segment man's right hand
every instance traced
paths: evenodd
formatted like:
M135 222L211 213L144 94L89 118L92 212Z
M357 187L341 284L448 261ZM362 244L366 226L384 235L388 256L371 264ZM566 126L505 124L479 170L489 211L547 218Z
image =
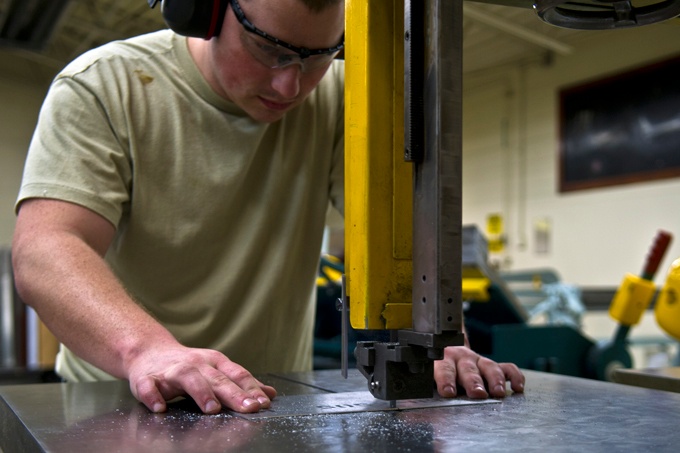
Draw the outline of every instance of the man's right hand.
M145 350L128 365L130 387L133 395L153 412L164 412L167 407L166 402L180 396L190 396L205 414L216 414L224 406L237 412L246 413L256 412L269 406L276 393L274 388L264 384L255 378L244 368L230 360L220 352L214 350L190 348L178 344Z

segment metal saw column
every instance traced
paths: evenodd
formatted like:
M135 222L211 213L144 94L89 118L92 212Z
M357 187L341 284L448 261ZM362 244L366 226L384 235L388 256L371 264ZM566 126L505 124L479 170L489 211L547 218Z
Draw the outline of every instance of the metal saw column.
M424 139L422 160L414 162L413 311L413 329L418 332L439 334L446 330L462 332L461 273L462 239L462 52L462 0L412 1L412 7L424 7L424 69L422 90Z
M359 341L355 350L358 370L367 378L369 390L375 397L392 401L433 396L434 361L443 359L445 347L463 344L461 285L461 191L462 0L407 0L399 5L386 1L348 1L346 35L346 238L349 254L348 303L352 326L365 329L398 329L389 341ZM402 197L410 191L413 217L400 216L408 211ZM413 261L408 260L406 252L411 244ZM404 113L404 97L409 99L409 109ZM406 222L414 228L408 235Z

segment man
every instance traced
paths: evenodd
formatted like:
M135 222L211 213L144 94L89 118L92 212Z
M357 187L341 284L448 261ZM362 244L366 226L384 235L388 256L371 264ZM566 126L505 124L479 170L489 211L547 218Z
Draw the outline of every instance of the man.
M57 362L57 372L69 381L128 378L133 395L155 413L166 410L166 401L181 395L191 396L205 413L214 414L224 407L247 413L268 407L277 391L254 378L251 372L310 370L314 307L309 298L314 284L326 208L329 200L343 210L343 64L332 59L341 47L344 31L344 2L340 0L229 0L219 34L209 40L182 37L167 30L104 46L79 57L55 79L43 107L30 149L17 206L18 216L13 245L14 270L19 293L63 343ZM473 397L504 396L506 379L515 391L522 391L524 379L516 366L485 360L467 348L447 348L445 360L436 363L436 380L441 395L455 396L457 382Z

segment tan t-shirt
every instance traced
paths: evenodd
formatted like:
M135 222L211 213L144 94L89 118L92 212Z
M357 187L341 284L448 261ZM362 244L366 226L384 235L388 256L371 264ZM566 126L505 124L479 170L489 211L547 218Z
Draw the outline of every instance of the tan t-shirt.
M106 259L129 293L185 345L217 349L252 372L298 371L311 369L314 311L312 297L328 200L343 210L343 62L334 62L323 80L304 103L273 125L255 122L236 106L213 93L188 54L186 39L166 30L100 47L76 59L56 78L46 98L31 145L17 205L24 199L37 197L61 199L82 205L102 215L117 227L117 233ZM111 378L62 347L57 363L57 372L71 382Z

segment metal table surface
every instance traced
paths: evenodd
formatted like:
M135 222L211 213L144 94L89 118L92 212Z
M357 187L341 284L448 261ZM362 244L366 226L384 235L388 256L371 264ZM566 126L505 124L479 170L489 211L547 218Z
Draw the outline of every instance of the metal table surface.
M7 453L30 451L68 452L81 451L167 452L278 451L424 452L467 451L617 451L676 451L680 442L680 394L610 383L529 371L525 371L527 379L526 394L510 394L501 403L398 411L301 416L250 421L227 413L203 416L190 401L173 403L166 414L152 414L132 397L125 382L77 384L37 384L0 387L0 447ZM276 387L284 395L355 391L365 388L365 379L355 371L346 382L335 370L277 376L258 376Z

